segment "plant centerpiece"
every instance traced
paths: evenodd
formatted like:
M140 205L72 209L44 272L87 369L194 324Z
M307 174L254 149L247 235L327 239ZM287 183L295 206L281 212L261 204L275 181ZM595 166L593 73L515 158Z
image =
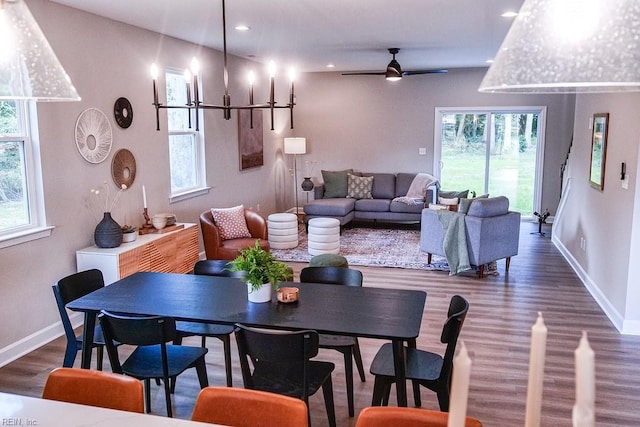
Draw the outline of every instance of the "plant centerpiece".
M137 236L137 227L130 225L123 225L121 228L123 235L123 242L132 242L136 240Z
M280 281L285 281L292 280L293 277L291 269L284 263L276 260L270 252L264 250L260 246L259 240L257 240L255 246L247 249L240 250L240 254L231 263L231 271L242 272L246 274L241 278L247 285L249 301L256 302L266 302L271 301L272 289L278 289Z

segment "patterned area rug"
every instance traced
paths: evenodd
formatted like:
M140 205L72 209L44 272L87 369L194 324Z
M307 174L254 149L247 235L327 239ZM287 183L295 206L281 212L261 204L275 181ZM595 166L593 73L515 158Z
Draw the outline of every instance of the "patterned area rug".
M340 254L348 260L350 266L360 266L391 267L428 270L449 270L446 258L435 255L432 258L432 265L427 265L427 254L420 251L420 231L415 229L353 227L345 229L340 237ZM307 262L313 257L307 251L307 235L303 228L299 234L299 244L297 248L282 250L272 249L271 251L277 259L284 261L299 262Z

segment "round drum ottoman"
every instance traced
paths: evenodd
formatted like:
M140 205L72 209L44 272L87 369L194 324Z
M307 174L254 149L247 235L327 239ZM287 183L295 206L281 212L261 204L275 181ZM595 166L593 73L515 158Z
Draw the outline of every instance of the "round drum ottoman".
M309 262L309 267L324 267L328 266L333 267L341 267L348 268L349 266L347 259L341 255L335 254L326 253L324 254L313 256Z
M332 218L314 218L308 221L308 253L312 255L318 255L327 253L338 254L340 246L340 225L339 220Z
M298 246L298 223L297 216L292 213L275 213L269 215L267 219L268 225L268 239L270 248L277 249L290 249Z

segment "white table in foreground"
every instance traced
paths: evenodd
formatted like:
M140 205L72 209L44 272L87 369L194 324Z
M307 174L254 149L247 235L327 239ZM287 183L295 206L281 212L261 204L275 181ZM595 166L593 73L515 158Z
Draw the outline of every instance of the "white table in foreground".
M0 392L0 425L15 426L64 427L112 427L132 426L141 427L209 427L218 425L164 417L89 406L24 396Z

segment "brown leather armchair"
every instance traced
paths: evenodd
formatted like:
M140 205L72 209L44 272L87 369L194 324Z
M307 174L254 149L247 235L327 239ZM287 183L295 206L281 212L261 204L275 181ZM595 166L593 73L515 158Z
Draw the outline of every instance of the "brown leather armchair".
M257 213L248 209L244 209L245 217L248 229L252 237L226 240L222 240L218 228L214 222L211 210L207 210L200 215L201 230L205 249L206 258L210 260L216 259L223 260L234 260L239 254L239 250L255 246L256 239L260 239L260 246L267 251L269 250L267 223L265 219Z

